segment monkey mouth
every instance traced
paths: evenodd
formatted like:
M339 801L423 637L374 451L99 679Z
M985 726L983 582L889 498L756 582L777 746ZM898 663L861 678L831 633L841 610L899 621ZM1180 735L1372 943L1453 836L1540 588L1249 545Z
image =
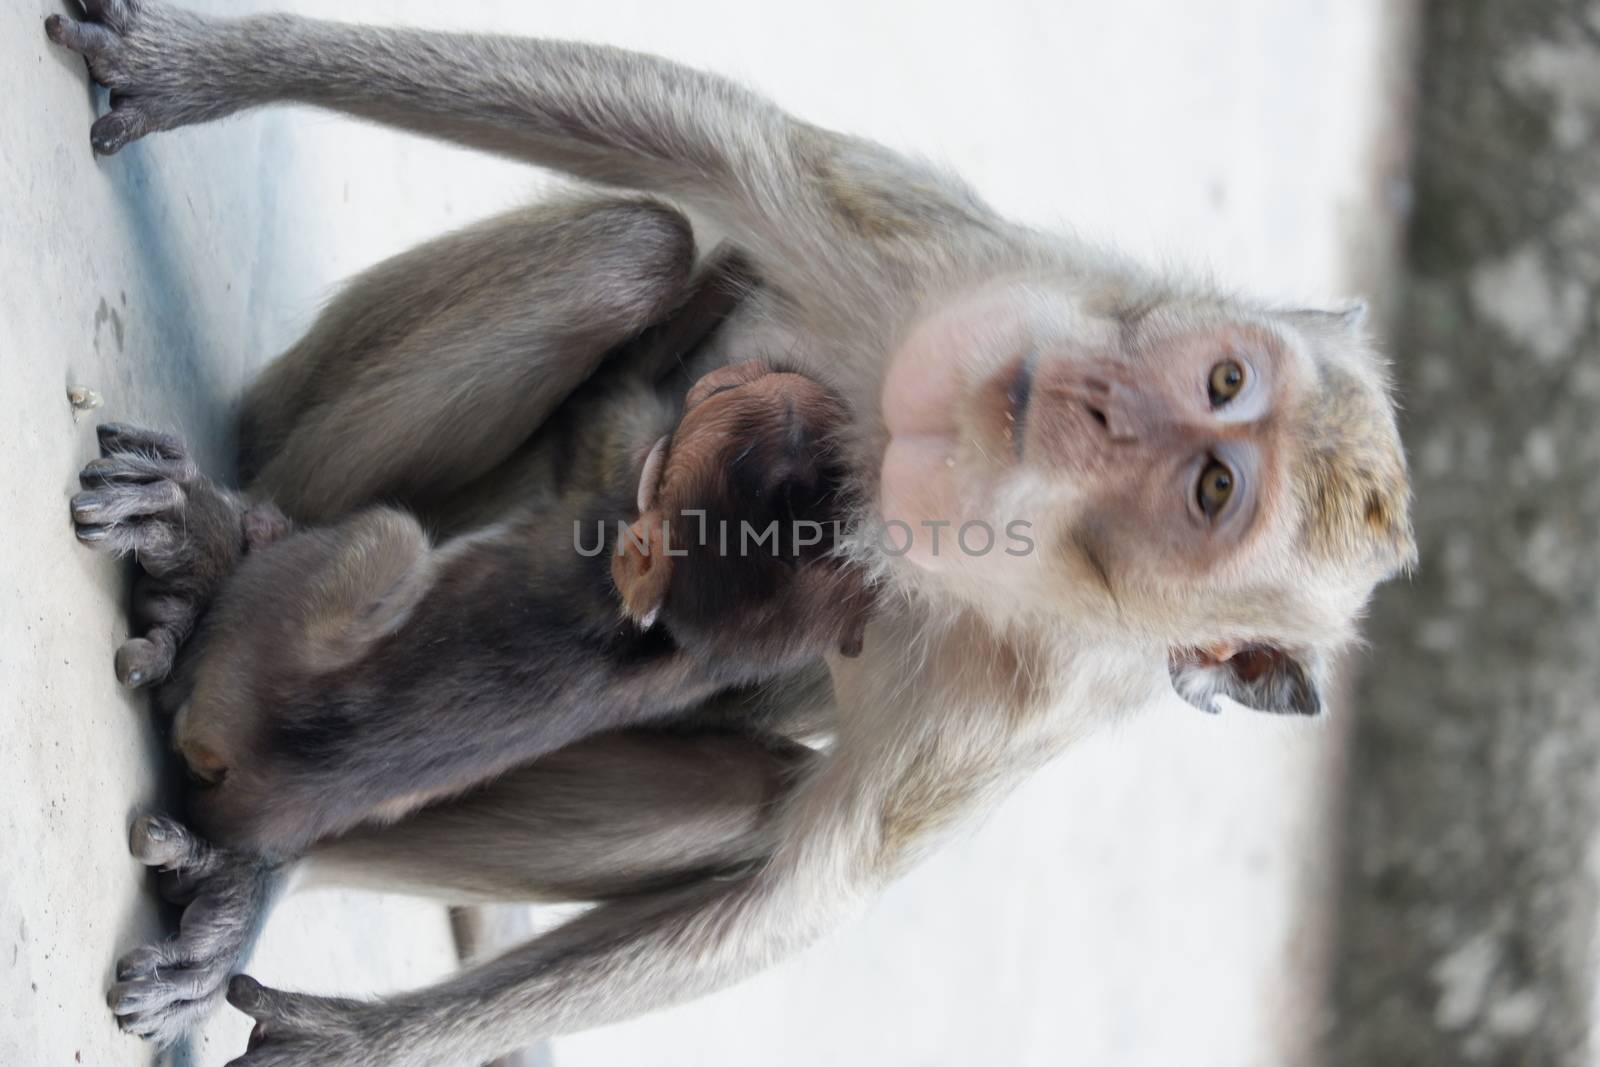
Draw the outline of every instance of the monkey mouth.
M1028 415L1039 356L1038 349L1033 349L1019 361L1017 367L1008 378L1005 394L1005 414L1007 435L1011 441L1014 453L1020 459L1024 449Z

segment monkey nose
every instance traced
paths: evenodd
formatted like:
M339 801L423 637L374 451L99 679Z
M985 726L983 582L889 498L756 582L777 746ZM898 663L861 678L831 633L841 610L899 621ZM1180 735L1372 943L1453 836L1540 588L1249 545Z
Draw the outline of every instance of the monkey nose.
M1106 399L1090 413L1104 429L1109 440L1115 443L1129 444L1152 439L1163 431L1163 423L1158 406L1151 403L1150 399L1140 391L1120 382L1112 381L1106 389Z
M1079 411L1098 431L1103 440L1111 443L1130 444L1146 439L1159 430L1158 421L1148 401L1135 389L1123 383L1096 376L1085 376L1051 390L1057 400Z

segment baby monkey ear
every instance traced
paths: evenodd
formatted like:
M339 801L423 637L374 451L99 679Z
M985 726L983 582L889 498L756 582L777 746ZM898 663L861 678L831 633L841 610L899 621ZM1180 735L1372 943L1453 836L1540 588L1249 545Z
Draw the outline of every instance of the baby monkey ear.
M670 434L659 438L645 458L636 495L636 503L641 514L647 513L653 507L662 475L665 469L668 446L671 438Z
M1315 653L1295 654L1272 645L1253 644L1176 652L1169 658L1169 672L1175 692L1190 704L1207 713L1219 713L1218 696L1225 696L1248 708L1268 713L1314 715L1322 711L1323 661Z
M664 521L656 511L647 511L625 531L618 544L612 560L612 578L621 598L624 614L645 630L654 624L667 594L672 572L672 557L668 555Z
M711 371L696 381L685 396L684 409L686 413L717 392L750 383L772 372L770 366L762 359L749 359L728 364Z

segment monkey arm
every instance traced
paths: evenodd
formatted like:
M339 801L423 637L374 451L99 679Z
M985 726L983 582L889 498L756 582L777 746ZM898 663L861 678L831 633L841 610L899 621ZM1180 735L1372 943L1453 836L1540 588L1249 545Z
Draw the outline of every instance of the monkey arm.
M90 0L83 23L53 16L46 25L53 40L86 56L95 78L113 89L114 109L96 122L91 138L98 152L113 152L138 137L277 101L316 105L546 166L598 183L661 193L689 201L729 228L782 287L859 271L864 284L881 265L874 254L906 237L925 244L932 233L994 226L992 214L961 185L876 145L802 124L765 99L724 78L645 54L579 43L348 25L278 14L223 20L131 0Z
M806 943L858 907L875 886L871 836L852 828L872 822L843 798L862 795L840 779L850 773L845 761L835 760L799 785L802 794L787 808L778 831L785 843L771 861L753 873L723 879L707 878L682 887L603 903L543 937L437 985L377 1002L326 999L264 989L248 979L234 979L229 1001L257 1019L263 1041L237 1061L239 1067L325 1064L358 1067L479 1063L543 1036L573 1031L679 1002L738 981ZM849 850L839 848L841 833L851 838Z
M562 901L595 900L641 894L748 867L771 853L776 809L811 757L810 750L776 739L712 732L690 734L622 732L587 739L505 775L491 785L412 814L392 824L363 826L339 838L319 843L298 860L278 864L215 845L174 819L149 814L134 821L130 849L144 864L162 869L162 893L185 906L177 938L133 949L120 961L109 1001L124 1028L159 1040L173 1039L215 1010L230 976L242 967L279 891L291 880L298 885L355 885L388 891L407 891L451 901Z

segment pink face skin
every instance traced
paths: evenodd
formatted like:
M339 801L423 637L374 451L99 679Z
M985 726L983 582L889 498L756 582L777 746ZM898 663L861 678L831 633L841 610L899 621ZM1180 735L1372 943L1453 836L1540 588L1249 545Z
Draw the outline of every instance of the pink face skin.
M927 569L945 571L972 563L952 546L948 530L935 557L928 522L982 520L999 529L1014 516L1030 519L1038 549L1111 586L1135 576L1180 578L1206 572L1251 540L1282 489L1286 421L1278 417L1302 371L1282 337L1250 322L1221 322L1201 326L1156 322L1076 324L1069 339L1040 340L1024 321L1024 307L1016 295L1001 293L976 299L916 330L891 363L882 400L890 441L883 463L880 503L884 520L905 523L918 533L907 558ZM1006 491L1029 486L1023 498Z
M892 360L884 384L883 411L890 438L883 462L880 486L880 511L886 523L902 523L913 532L908 559L929 570L946 570L952 562L947 555L935 555L926 523L987 518L986 501L973 497L992 483L992 476L963 462L960 444L976 387L961 362L965 354L995 347L994 332L1005 338L1000 347L1010 348L1022 337L1013 307L1003 296L990 296L953 308L920 325Z

